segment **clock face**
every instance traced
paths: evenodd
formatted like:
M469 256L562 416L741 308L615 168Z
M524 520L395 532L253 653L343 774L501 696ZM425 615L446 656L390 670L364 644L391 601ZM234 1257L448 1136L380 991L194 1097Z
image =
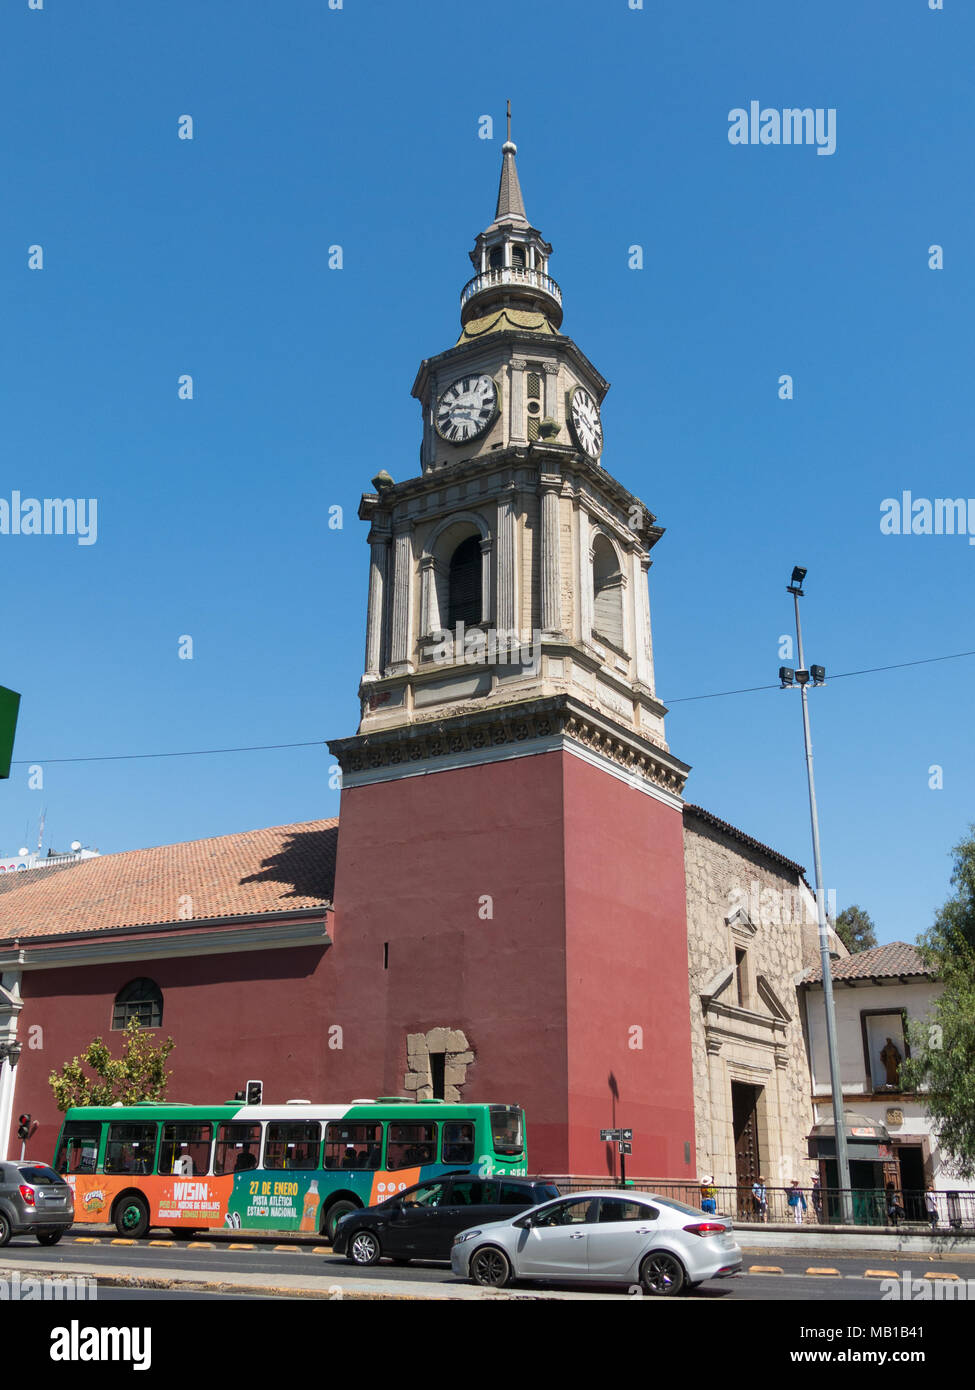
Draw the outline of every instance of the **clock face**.
M599 458L603 445L603 435L598 406L590 393L578 385L572 392L570 410L570 419L573 432L578 443L585 453L594 459Z
M464 443L484 433L496 415L498 407L498 392L494 380L488 375L472 375L457 380L438 398L435 415L435 427L441 438L451 443Z

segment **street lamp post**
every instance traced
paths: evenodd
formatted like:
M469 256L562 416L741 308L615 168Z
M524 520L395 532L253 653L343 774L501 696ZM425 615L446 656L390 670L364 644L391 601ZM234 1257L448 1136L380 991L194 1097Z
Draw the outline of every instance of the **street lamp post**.
M797 643L798 669L780 668L780 679L784 688L791 687L794 679L800 688L812 834L819 937L823 982L827 1043L832 1098L841 1219L844 1224L852 1224L853 1216L848 1150L844 1123L842 1088L839 1067L834 1000L833 995L825 894L822 871L807 692L810 679L815 686L825 684L825 669L819 666L805 667L798 600L804 594L801 586L808 570L794 566L791 582L787 589L794 597Z

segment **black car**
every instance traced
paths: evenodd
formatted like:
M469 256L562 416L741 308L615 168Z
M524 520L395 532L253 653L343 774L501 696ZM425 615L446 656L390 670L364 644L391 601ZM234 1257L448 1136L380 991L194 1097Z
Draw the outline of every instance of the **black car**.
M478 1223L504 1220L561 1194L553 1183L531 1179L505 1177L483 1178L466 1171L419 1183L376 1205L347 1214L338 1222L332 1247L336 1254L344 1254L349 1262L362 1266L376 1264L384 1255L403 1265L413 1259L449 1260L454 1236L460 1231Z

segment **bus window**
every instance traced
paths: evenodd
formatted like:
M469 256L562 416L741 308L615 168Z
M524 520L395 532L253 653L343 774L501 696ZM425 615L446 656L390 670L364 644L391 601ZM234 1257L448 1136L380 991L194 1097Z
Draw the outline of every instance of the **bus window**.
M181 1176L201 1175L209 1173L212 1130L211 1124L189 1124L165 1123L163 1127L159 1158L159 1172Z
M108 1173L141 1175L152 1173L154 1166L157 1125L153 1124L135 1123L109 1124L105 1154L104 1171Z
M390 1123L387 1145L387 1170L420 1166L435 1162L437 1149L437 1127L436 1123L402 1124Z
M258 1166L261 1136L261 1123L227 1122L219 1126L214 1155L214 1173L218 1175L250 1170Z
M496 1154L514 1157L520 1156L524 1151L522 1117L521 1108L513 1107L490 1107L490 1120L493 1146Z
M310 1170L319 1167L319 1150L321 1135L320 1125L316 1122L298 1123L281 1123L269 1122L267 1128L264 1162L263 1166L268 1169Z
M57 1155L54 1165L59 1174L95 1173L97 1164L97 1159L102 1127L99 1121L67 1121L63 1127Z
M470 1123L446 1122L443 1126L442 1149L442 1161L446 1164L473 1164L475 1155L474 1134L474 1125Z
M357 1169L378 1170L381 1164L382 1130L380 1124L346 1124L337 1122L326 1125L324 1163L325 1169Z

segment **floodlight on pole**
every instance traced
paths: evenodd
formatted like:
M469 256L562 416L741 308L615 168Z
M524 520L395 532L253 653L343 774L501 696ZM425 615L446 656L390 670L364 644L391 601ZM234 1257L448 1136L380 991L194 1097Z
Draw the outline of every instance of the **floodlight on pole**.
M798 667L793 674L800 689L813 846L818 926L823 984L828 1056L832 1099L841 1220L845 1224L852 1224L853 1218L850 1172L844 1119L841 1077L839 1067L835 1011L832 984L831 957L822 870L817 805L816 801L807 690L811 676L814 687L825 684L825 668L820 666L805 668L798 599L803 595L802 584L807 574L807 569L795 566L787 589L794 597ZM788 684L782 680L783 689Z

